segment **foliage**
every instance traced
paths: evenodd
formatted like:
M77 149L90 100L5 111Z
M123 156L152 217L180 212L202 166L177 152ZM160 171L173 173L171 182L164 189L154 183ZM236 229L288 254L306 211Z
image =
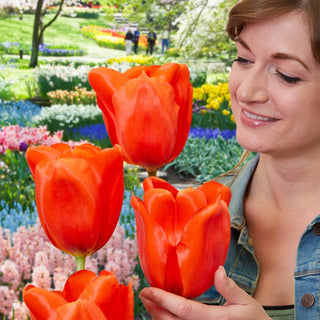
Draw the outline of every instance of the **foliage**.
M17 150L13 150L7 149L5 154L0 154L0 199L4 200L6 206L9 206L9 208L13 208L16 204L20 203L23 210L26 210L27 208L32 209L33 205L32 203L34 200L34 185L32 177L28 166L25 160L24 154ZM0 202L0 210L4 209L3 202Z
M13 82L7 81L5 80L4 76L0 74L0 99L7 100L9 100L13 98L14 97L14 93L12 92L10 87L12 83Z
M101 11L98 9L85 8L81 8L73 6L68 6L70 7L64 7L62 10L62 16L64 16L72 18L76 18L93 19L98 19ZM57 8L54 8L49 11L52 13L56 12Z
M179 17L178 21L179 27L176 38L176 48L181 49L180 53L185 57L202 58L214 58L225 62L230 65L235 55L235 46L227 36L225 30L229 10L236 1L237 0L224 0L218 4L213 4L207 0L197 0L195 1L189 1L188 6L184 13Z
M226 140L220 136L219 138L207 140L205 137L201 138L189 138L181 154L171 163L167 167L171 167L183 176L192 176L196 178L196 180L202 183L212 179L217 176L232 169L236 165L240 158L243 151L243 149L237 142L235 138L233 138Z
M121 12L123 16L127 18L131 21L139 24L147 28L153 28L157 30L163 30L168 29L169 31L174 29L176 20L186 9L187 0L173 0L169 1L143 0L145 1L137 0L103 0L99 2L104 5L104 9L107 6L117 6Z
M204 71L199 71L198 73L197 71L192 79L192 73L191 75L191 79L190 81L194 88L200 87L204 84L206 83L207 75L208 74Z
M207 81L208 84L214 84L216 85L220 83L228 83L229 76L229 68L227 68L228 71L226 72L215 72L208 74Z

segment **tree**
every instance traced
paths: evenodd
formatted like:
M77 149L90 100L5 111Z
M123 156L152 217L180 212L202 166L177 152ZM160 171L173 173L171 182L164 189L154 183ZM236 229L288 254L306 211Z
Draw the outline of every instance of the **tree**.
M156 30L162 30L166 29L169 31L176 28L175 22L178 17L185 11L189 0L101 0L100 3L106 8L110 6L112 7L115 6L121 11L124 17L128 18L130 22L134 23L138 23L140 27L147 28L152 28Z
M58 9L55 15L54 16L48 23L44 24L43 21L43 17L45 10L43 10L43 5L45 0L38 0L36 6L34 21L33 29L32 44L32 48L29 67L35 68L36 67L38 62L39 46L41 43L45 29L49 27L58 17L62 9L63 4L65 0L60 0Z
M189 1L189 5L184 14L179 17L179 28L176 40L176 46L179 51L180 49L181 54L188 58L211 58L216 59L218 58L229 64L235 53L235 47L231 40L227 36L225 30L228 15L230 8L234 5L237 0L194 0Z

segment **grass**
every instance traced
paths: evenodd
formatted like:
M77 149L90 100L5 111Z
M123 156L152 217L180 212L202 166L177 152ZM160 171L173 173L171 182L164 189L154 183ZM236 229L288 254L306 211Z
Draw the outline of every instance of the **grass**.
M44 31L44 43L47 44L75 45L87 50L88 53L87 58L95 58L106 59L114 57L120 57L125 55L125 51L114 50L100 47L91 39L86 38L82 36L81 27L83 24L88 25L92 24L105 26L106 28L110 27L110 21L107 21L103 16L98 19L72 18L59 16L57 20ZM24 46L31 48L33 28L34 16L26 13L20 21L18 15L12 15L4 18L0 18L0 42L9 42L13 43L17 42ZM46 23L53 18L53 14L47 14L44 18L44 23ZM39 57L39 62L41 58Z
M83 49L86 49L88 54L81 58L86 60L96 59L103 60L115 57L120 57L125 56L125 51L114 50L100 47L91 39L83 37L81 31L81 25L101 25L107 28L111 25L103 16L98 19L72 18L59 16L57 20L44 31L44 44L57 44L74 46L78 46ZM32 39L34 15L29 14L25 14L21 21L18 15L11 15L0 19L0 42L20 43L24 47L31 47ZM29 98L26 88L26 80L32 79L33 69L27 68L30 56L24 55L24 59L19 61L19 65L23 64L24 69L19 68L5 67L0 68L0 74L5 80L14 82L10 89L14 92L17 99L24 99ZM50 59L60 59L56 57L43 57L39 56L38 61L40 63ZM47 14L44 19L44 24L53 18L53 14ZM19 59L18 53L12 57ZM0 56L0 65L2 64Z
M13 84L9 87L14 94L17 99L23 99L32 98L29 95L27 88L27 83L34 80L33 79L32 70L28 69L19 69L9 68L5 68L0 71L0 74L4 75L4 76L6 80L11 82Z
M78 45L83 47L81 48L86 48L87 44L92 42L88 39L83 39L79 41L82 37L81 28L81 24L103 24L107 27L111 24L102 18L95 19L72 18L59 16L57 20L45 30L44 37L44 43L49 44L54 44L58 42L62 45ZM34 21L34 15L30 14L24 14L22 20L19 20L19 15L12 15L0 19L0 42L19 42L19 43L31 46L32 42L33 25ZM44 16L44 22L45 24L53 18L53 14L48 14Z

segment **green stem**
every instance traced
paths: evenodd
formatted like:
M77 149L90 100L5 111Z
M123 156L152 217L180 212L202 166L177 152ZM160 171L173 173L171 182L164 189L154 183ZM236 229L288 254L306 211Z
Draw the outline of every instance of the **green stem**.
M153 171L148 171L148 177L154 176L155 178L157 175L157 170Z
M85 258L87 257L83 256L79 256L81 257L75 257L76 261L76 271L82 270L85 269Z

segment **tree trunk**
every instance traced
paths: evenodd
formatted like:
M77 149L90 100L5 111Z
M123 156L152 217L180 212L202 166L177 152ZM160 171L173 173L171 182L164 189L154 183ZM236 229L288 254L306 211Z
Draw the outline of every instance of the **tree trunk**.
M58 17L62 9L62 6L65 0L61 0L59 6L59 7L55 15L47 24L43 25L43 20L42 8L44 0L38 0L35 14L33 30L32 44L32 48L29 66L32 68L36 67L38 63L39 45L41 43L41 39L43 39L43 35L46 28L50 26Z
M40 37L39 36L41 28L40 27L41 14L42 10L43 2L45 0L38 0L35 13L33 30L32 43L32 50L31 55L30 62L29 66L34 69L37 65L38 60L39 44Z

